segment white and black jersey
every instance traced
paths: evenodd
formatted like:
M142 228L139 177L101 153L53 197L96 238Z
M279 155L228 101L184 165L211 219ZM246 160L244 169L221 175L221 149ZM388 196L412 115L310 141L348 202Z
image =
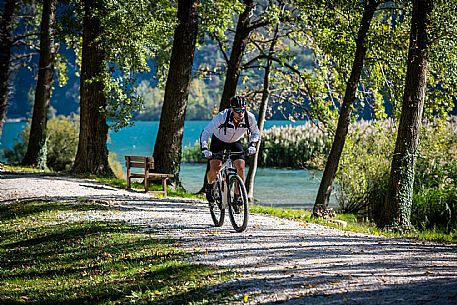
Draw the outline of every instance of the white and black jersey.
M203 130L200 137L200 145L202 149L207 149L209 137L213 134L217 138L222 141L228 143L233 143L239 141L246 132L250 132L250 144L259 141L260 134L255 116L250 111L246 111L243 119L236 125L233 120L233 113L230 108L229 108L222 111L215 116Z

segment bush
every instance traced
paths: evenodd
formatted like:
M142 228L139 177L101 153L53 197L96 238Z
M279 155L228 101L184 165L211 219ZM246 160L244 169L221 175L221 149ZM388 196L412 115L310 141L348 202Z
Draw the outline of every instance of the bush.
M339 191L336 196L341 210L345 213L353 213L361 211L370 214L371 219L379 214L380 205L384 202L388 181L391 161L395 143L396 129L392 120L387 120L382 122L371 122L363 121L352 124L350 127L343 152L340 161L336 177Z
M358 212L367 216L372 220L377 220L383 207L386 195L391 163L396 138L396 129L391 121L369 123L363 122L353 124L350 129L337 175L339 190L337 197L341 210L347 212ZM438 228L450 230L457 225L456 219L457 207L456 199L457 183L457 119L453 117L446 122L425 123L422 129L415 171L413 201L411 221L414 226L421 229Z
M73 163L76 153L78 143L79 129L79 117L75 116L71 117L67 117L59 116L48 121L47 126L47 166L51 169L56 171L69 170ZM20 135L21 142L15 144L12 150L4 149L4 156L8 161L10 163L20 163L25 155L27 148L30 131L30 121L29 121Z

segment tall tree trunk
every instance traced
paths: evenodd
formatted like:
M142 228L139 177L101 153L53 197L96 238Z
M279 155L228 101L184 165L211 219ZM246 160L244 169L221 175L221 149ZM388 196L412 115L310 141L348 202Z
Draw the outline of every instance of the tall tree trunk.
M276 25L274 35L269 48L269 57L267 61L264 73L264 77L262 97L260 106L259 110L258 127L261 135L263 132L267 107L270 94L270 75L272 67L272 62L271 58L275 52L275 46L278 39L278 35L279 27L280 26ZM254 183L256 172L258 165L258 159L260 151L260 147L261 137L256 145L256 154L250 159L249 164L249 169L246 180L246 186L248 193L248 198L250 202L254 202Z
M367 48L367 34L372 19L378 3L374 0L366 0L364 10L356 41L356 50L351 72L346 88L345 94L342 105L335 135L317 195L313 210L313 217L320 217L327 210L330 196L331 195L333 182L336 174L348 131L352 109L362 69Z
M424 103L427 78L428 64L428 52L430 40L431 15L433 8L433 0L414 0L413 7L411 26L410 42L406 80L399 126L392 163L388 189L384 212L384 216L381 222L380 226L401 230L407 230L411 228L411 224L410 220L412 201L414 178L414 171Z
M219 109L221 111L229 106L229 101L236 93L237 84L239 79L242 59L247 42L251 31L250 26L250 17L254 10L255 6L255 0L245 0L243 1L246 6L244 10L240 15L238 20L234 39L228 64L224 86Z
M46 133L47 115L50 101L51 87L56 49L56 46L54 42L55 30L57 0L45 0L43 3L43 8L41 24L40 51L39 69L35 97L31 127L27 150L24 158L21 164L46 168L46 157L47 153L46 146Z
M198 30L198 12L199 0L179 0L177 13L179 22L174 32L174 38L170 66L165 89L164 101L162 109L159 128L154 150L155 167L158 172L171 173L175 174L175 181L179 186L180 182L179 177L184 123L189 91L189 87L192 75L192 68Z
M12 37L14 28L13 16L14 12L18 6L18 0L6 0L4 5L2 17L0 25L0 139L1 137L9 100L9 85L11 70L10 62L11 60Z
M271 69L272 62L269 59L264 73L264 80L262 96L261 103L259 110L258 127L261 135L263 132L264 126L268 101L270 93L269 84L269 80ZM254 202L254 182L257 169L258 165L258 160L260 149L260 144L261 140L260 138L256 145L256 152L249 161L249 169L246 180L246 186L248 193L248 198L250 202Z
M102 80L96 80L105 70L104 53L98 40L102 33L101 23L98 17L94 13L95 10L101 10L102 6L98 0L84 0L83 36L82 47L82 57L80 87L80 130L78 147L74 165L72 171L75 173L88 173L100 176L114 176L108 162L108 151L107 147L108 127L105 115L101 113L101 109L105 109L106 105L106 100L104 92L104 86Z

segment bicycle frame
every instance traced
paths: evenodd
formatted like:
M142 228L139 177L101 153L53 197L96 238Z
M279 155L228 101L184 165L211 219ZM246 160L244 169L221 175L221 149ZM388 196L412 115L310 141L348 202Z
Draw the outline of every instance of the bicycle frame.
M230 158L231 154L231 152L225 152L224 150L224 157L227 156L226 160L223 160L223 164L221 170L218 172L217 177L217 183L219 183L221 188L222 198L222 205L224 209L228 209L228 187L229 189L228 183L231 176L236 175L237 175L237 173L236 169L233 164L233 160Z
M222 157L222 166L220 170L217 174L217 179L215 188L216 192L216 201L219 208L210 205L210 210L213 221L216 226L223 226L225 210L228 210L228 214L233 227L238 232L243 232L247 226L249 215L249 211L247 199L247 193L245 188L243 179L239 176L231 158L232 155L239 154L246 154L243 152L236 152L232 153L229 149L213 155ZM236 195L238 196L235 202Z

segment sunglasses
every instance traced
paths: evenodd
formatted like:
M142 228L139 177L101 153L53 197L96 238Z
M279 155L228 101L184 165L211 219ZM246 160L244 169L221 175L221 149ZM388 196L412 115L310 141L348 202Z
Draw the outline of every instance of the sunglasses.
M234 112L239 113L244 113L245 111L245 109L243 108L236 108L235 107Z

